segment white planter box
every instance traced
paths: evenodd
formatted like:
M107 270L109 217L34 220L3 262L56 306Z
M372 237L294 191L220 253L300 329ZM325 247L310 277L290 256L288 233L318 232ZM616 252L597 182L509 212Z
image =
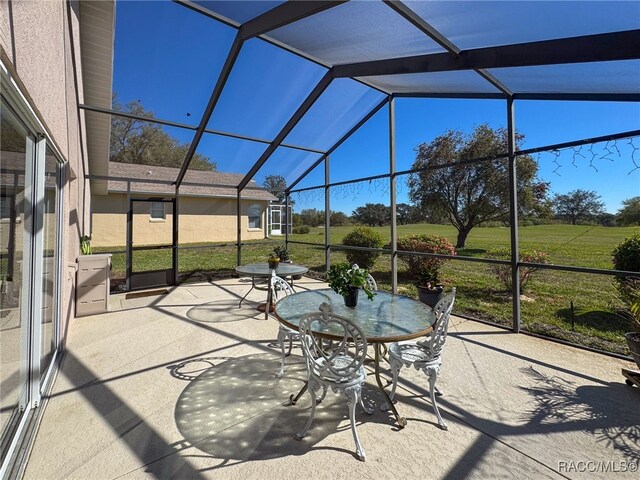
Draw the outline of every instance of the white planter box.
M76 286L76 317L102 313L109 311L110 278L111 262L111 254L96 254L92 255L82 255L78 257L77 285Z

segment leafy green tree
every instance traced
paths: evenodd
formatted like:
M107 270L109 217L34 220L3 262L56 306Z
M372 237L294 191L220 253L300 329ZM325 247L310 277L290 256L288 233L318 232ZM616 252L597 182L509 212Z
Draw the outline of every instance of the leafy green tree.
M190 144L180 142L165 132L159 124L139 120L120 116L112 115L111 126L110 151L110 160L115 162L162 166L180 168L184 161ZM153 113L145 110L139 102L130 102L125 105L119 103L114 94L113 103L113 110L145 117L153 118ZM216 171L216 164L207 157L195 152L188 169Z
M303 225L307 225L312 227L316 227L324 224L324 211L319 210L311 208L313 209L304 209L300 211L300 217L302 221Z
M553 199L553 203L554 211L557 217L570 221L573 226L584 221L593 221L605 213L604 208L604 203L600 201L600 197L597 192L580 189L576 189L566 194L556 194Z
M425 220L424 216L419 208L415 206L404 203L400 203L396 205L396 220L399 225L413 224L418 223Z
M456 248L464 248L468 234L475 227L489 221L509 221L509 176L507 159L465 163L461 162L499 155L507 151L507 132L505 128L493 129L485 124L478 126L471 134L450 130L439 136L429 143L423 143L416 147L416 159L412 167L421 171L409 175L409 198L429 217L439 218L446 217L458 231ZM534 212L546 196L548 184L537 180L538 164L529 156L519 156L517 166L517 184L519 213ZM524 137L518 133L515 144L520 144Z
M330 217L330 222L331 226L342 226L347 224L348 222L348 217L345 213L338 211L332 211Z
M381 226L389 224L391 216L390 207L380 203L375 204L371 203L368 203L363 206L358 208L352 212L352 217L355 222L370 226Z
M617 223L623 226L634 225L640 225L640 196L636 196L622 201L622 207L617 213Z
M265 177L263 184L264 188L270 191L273 195L277 197L280 204L284 204L286 201L286 194L285 192L287 185L286 181L284 177L279 175L270 175ZM290 198L289 204L292 206L294 205L294 201Z

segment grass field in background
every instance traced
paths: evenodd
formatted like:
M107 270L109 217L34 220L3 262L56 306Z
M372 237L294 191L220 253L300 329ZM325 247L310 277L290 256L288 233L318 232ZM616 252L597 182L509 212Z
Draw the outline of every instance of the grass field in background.
M630 328L627 322L616 313L620 306L611 276L546 270L536 273L521 297L522 323L526 330L614 352L626 353L623 334ZM560 225L523 226L519 230L520 248L540 250L549 254L549 263L606 269L612 269L611 252L622 241L633 233L634 228ZM456 260L452 260L443 265L441 277L448 287L457 286L456 313L511 326L512 306L510 295L491 273L488 265ZM236 250L234 246L197 249L180 249L179 270L183 280L202 280L217 275L232 274L236 265ZM486 257L488 251L498 248L508 248L510 244L510 232L508 228L492 227L476 227L469 235L465 248L458 251L459 256ZM319 228L303 235L291 235L290 240L317 243L319 247L291 244L290 249L294 262L306 265L320 276L325 271L324 230ZM134 271L170 268L170 250L136 252L134 256ZM247 243L242 249L242 263L265 261L273 246L284 241L284 236ZM398 236L416 233L427 233L445 236L454 243L457 232L452 226L419 224L398 226ZM382 255L371 272L382 289L391 289L390 256ZM403 263L399 261L399 292L411 296L418 295L410 279L405 273ZM113 258L113 276L116 285L125 275L125 254L116 254ZM353 229L350 225L331 228L331 244L339 244L344 236ZM390 240L390 227L375 227L386 241ZM332 262L347 260L343 252L333 251L331 257Z

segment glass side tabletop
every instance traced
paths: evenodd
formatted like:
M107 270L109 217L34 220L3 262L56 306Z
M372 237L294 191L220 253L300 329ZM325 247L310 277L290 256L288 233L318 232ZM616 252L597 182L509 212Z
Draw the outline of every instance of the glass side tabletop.
M255 263L236 267L236 273L252 276L271 276L271 270L266 262L262 263ZM280 276L301 275L307 272L309 268L299 265L280 262L276 270L276 274Z
M306 291L287 296L278 301L275 307L275 314L277 318L291 328L297 329L301 317L305 314L317 311L323 302L329 303L336 314L352 320L362 328L368 341L373 342L388 342L412 339L424 335L430 331L435 319L432 309L423 303L401 295L394 295L381 291L377 291L373 301L367 300L365 293L360 291L358 305L354 308L349 308L344 305L343 297L337 294L332 289L320 289L322 290ZM331 337L331 332L318 332L324 333Z

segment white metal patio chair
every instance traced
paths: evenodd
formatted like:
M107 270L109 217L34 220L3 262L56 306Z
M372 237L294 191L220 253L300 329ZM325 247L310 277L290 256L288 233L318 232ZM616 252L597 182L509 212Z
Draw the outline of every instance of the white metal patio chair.
M296 435L296 439L302 439L307 433L314 419L317 402L316 390L323 389L323 399L328 388L346 398L349 409L349 415L358 458L365 461L365 451L362 446L356 430L355 415L356 404L359 403L368 414L372 414L373 410L367 408L362 401L361 390L366 378L366 373L363 366L367 350L366 338L361 328L346 318L334 314L327 302L320 305L320 311L305 315L299 323L302 346L308 373L308 388L312 401L310 416L303 430ZM334 342L331 349L327 350L325 341L317 335L317 331L326 331L342 338Z
M369 273L368 272L367 281L367 285L369 289L373 291L378 290L377 283L373 276ZM353 269L351 270L360 269L358 265L354 263L351 268Z
M291 355L293 340L297 340L301 337L299 331L294 330L287 327L281 323L279 323L279 327L277 340L281 350L281 365L276 377L281 377L284 375L286 356ZM284 296L289 295L294 293L292 286L284 279L276 275L275 270L272 270L272 274L269 285L271 298L269 303L275 303L276 301ZM285 353L285 342L288 338L289 346L288 353ZM266 308L270 308L269 304Z
M402 367L412 365L426 374L428 378L430 389L430 394L434 410L437 417L439 426L444 430L449 429L439 411L436 401L435 393L443 394L435 385L440 372L442 354L447 335L449 318L454 304L456 290L454 287L452 292L444 296L435 306L433 310L436 317L436 321L432 331L424 340L413 343L392 343L388 350L391 369L393 376L393 384L389 399L393 401L397 385L399 373Z

